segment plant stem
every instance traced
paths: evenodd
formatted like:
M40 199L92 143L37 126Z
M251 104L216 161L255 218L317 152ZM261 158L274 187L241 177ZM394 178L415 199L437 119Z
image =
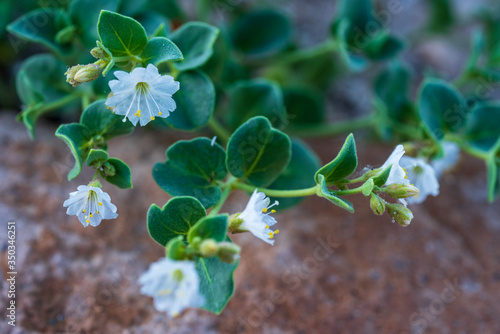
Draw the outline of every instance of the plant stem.
M348 195L357 194L362 192L362 186L359 187L351 189L336 191L334 191L335 195Z
M460 137L456 135L451 134L447 134L445 137L446 140L454 142L458 144L463 151L473 156L483 160L488 160L489 156L489 153L475 148L466 142Z
M207 125L211 128L213 132L225 142L229 142L228 141L230 137L230 134L217 120L213 115L209 120Z
M318 185L309 188L293 190L279 190L260 188L242 183L237 181L232 184L232 188L252 192L257 188L259 192L264 192L267 196L288 198L289 197L301 197L314 195L317 193Z
M228 197L232 189L231 186L231 182L229 182L226 186L226 187L222 193L221 197L215 206L213 207L208 216L213 216L217 214L220 210L224 204Z
M62 98L42 106L36 111L40 114L63 106L73 101L82 97L81 94L73 93L71 94L66 96Z
M345 133L349 133L359 129L372 127L376 125L378 121L378 117L376 113L366 117L335 123L314 125L297 127L290 127L289 134L300 136L316 137L331 136Z

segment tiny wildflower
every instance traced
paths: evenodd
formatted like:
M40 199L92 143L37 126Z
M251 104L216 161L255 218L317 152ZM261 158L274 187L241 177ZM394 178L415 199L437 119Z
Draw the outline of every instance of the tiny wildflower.
M111 203L110 197L106 192L102 191L101 186L98 180L90 182L87 186L83 185L79 186L75 192L70 193L70 198L63 203L63 207L68 207L66 214L71 215L76 215L85 228L90 224L92 226L98 226L101 222L102 219L115 219L118 215L116 206Z
M398 145L391 154L387 160L382 166L382 171L392 165L390 173L386 183L386 185L395 184L395 183L402 184L408 184L410 183L407 176L405 169L400 166L400 161L403 156L405 152L403 145Z
M153 297L155 306L158 311L165 311L172 317L178 316L185 308L201 306L204 302L205 298L200 294L200 280L193 261L176 261L168 258L164 258L152 264L146 272L139 278L139 282L142 286L141 293Z
M173 77L168 75L160 75L157 68L150 63L146 68L139 67L134 69L131 73L120 71L113 72L118 80L111 80L109 84L112 94L107 99L106 104L115 114L124 116L123 122L128 118L135 126L140 121L141 127L158 117L167 118L170 113L176 109L176 104L172 97L173 94L179 90L179 82L175 81Z
M459 161L460 157L460 147L455 143L446 141L442 143L444 153L443 157L433 160L431 164L435 171L437 177L439 178L447 171L451 169L456 166Z
M412 197L406 199L411 204L415 204L422 203L426 199L428 195L437 196L439 193L439 185L434 168L423 160L419 158L407 157L406 156L401 159L401 164L405 169L411 183L419 190L419 195Z
M274 244L274 235L279 233L279 230L271 231L270 226L276 225L276 220L269 214L277 212L274 210L268 210L279 203L278 201L269 206L270 200L264 193L260 192L255 189L244 211L234 218L230 228L234 232L250 232L255 236L272 245Z

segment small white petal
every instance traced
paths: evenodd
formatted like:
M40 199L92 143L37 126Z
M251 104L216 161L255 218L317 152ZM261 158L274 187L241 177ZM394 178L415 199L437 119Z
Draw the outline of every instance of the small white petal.
M407 171L408 178L413 185L419 189L419 193L418 196L407 198L408 203L413 204L422 203L429 195L436 196L439 194L439 185L434 168L423 160L418 158L406 157L406 156L401 159L401 164Z
M255 189L245 209L237 218L243 220L242 224L239 227L240 230L250 232L255 236L272 245L274 244L274 235L280 231L272 231L269 227L277 223L275 219L269 214L273 212L268 210L268 209L277 204L277 202L270 206L270 200L264 193L260 192Z
M436 174L438 178L441 177L442 174L456 166L460 159L460 148L458 144L451 142L446 141L442 143L443 149L443 157L438 159L433 160L431 163L434 168Z
M408 178L407 180L405 170L401 167L399 163L405 152L403 145L398 145L391 154L385 163L380 168L385 169L391 165L392 165L390 173L386 183L388 185L396 183L405 184L409 184Z

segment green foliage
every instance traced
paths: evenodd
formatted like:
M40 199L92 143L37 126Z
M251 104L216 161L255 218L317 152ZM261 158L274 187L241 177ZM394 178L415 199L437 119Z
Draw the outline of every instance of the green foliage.
M206 125L210 119L213 113L216 99L214 86L209 77L200 71L189 71L185 72L181 72L176 79L179 81L181 89L173 96L177 106L176 110L167 118L161 118L157 121L167 125L173 128L184 130L196 130Z
M282 50L289 44L292 34L292 28L289 19L284 15L278 12L271 10L262 10L260 11L252 11L244 14L236 20L231 29L231 35L234 46L237 50L250 57L256 57L269 56Z
M334 191L328 189L328 188L325 177L323 174L317 174L316 181L319 186L320 184L320 191L317 195L325 198L334 204L352 213L354 212L354 210L352 204L348 201L341 198L336 195Z
M179 49L173 42L168 39L164 37L154 37L148 41L141 55L142 62L144 66L150 63L158 67L161 63L169 61L177 61L183 59L183 54Z
M90 145L92 137L92 132L84 125L76 123L72 123L70 124L66 124L60 125L56 131L55 135L66 143L69 148L75 159L75 165L69 173L68 176L68 180L71 180L77 176L81 171L82 161L85 160L90 149Z
M134 131L134 125L130 122L124 122L122 117L115 114L105 106L105 100L99 100L89 105L84 111L81 116L80 123L86 126L90 129L92 129L93 136L101 136L103 141L106 141L114 137L125 135Z
M285 190L296 189L301 189L311 187L315 185L314 177L316 172L320 166L320 161L312 149L299 139L293 137L292 141L291 152L291 158L289 163L279 176L269 187L269 189ZM298 204L304 197L294 198L276 198L270 197L272 203L275 200L279 200L279 209L281 210Z
M193 238L198 237L202 240L209 239L213 239L218 242L221 242L225 240L228 226L228 215L218 215L216 216L206 217L199 220L189 231L187 238L188 242L191 243L193 242Z
M238 83L231 89L229 98L230 102L228 113L228 123L232 128L236 128L251 118L257 116L264 116L268 118L274 127L279 128L283 128L286 124L287 120L287 116L282 93L280 87L276 84L267 80L260 79L252 81L243 81Z
M111 53L114 57L137 56L141 54L148 42L148 38L145 29L140 23L133 19L119 14L104 10L101 12L97 26L99 37L102 43Z
M466 104L461 94L453 86L442 80L436 79L426 79L422 85L419 96L419 104L418 111L421 119L431 136L436 139L442 139L445 133L450 132L455 132L462 128L465 123L467 116L467 109Z
M284 102L289 121L294 125L315 124L319 124L323 121L325 112L324 105L321 94L314 90L305 88L289 88L283 90Z
M388 167L375 177L373 179L374 185L380 187L384 186L388 179L392 168L392 165L388 166Z
M468 119L466 127L466 135L471 144L484 151L487 151L494 147L500 137L500 103L496 102L491 102L489 103L482 103L473 108Z
M492 202L497 198L500 193L500 136L495 144L488 153L488 157L486 161L488 178L488 197L490 202Z
M186 240L189 231L198 221L206 216L206 212L202 204L196 198L183 196L173 198L166 203L162 209L155 204L151 204L147 214L147 226L150 237L164 247L174 238L181 236Z
M442 31L449 28L453 25L454 21L454 14L453 7L450 0L429 0L427 1L431 9L431 13L429 21L429 29L433 31Z
M103 163L101 175L106 181L123 189L132 188L131 176L131 172L130 168L126 163L121 160L117 158L109 158ZM109 168L114 173L108 173L107 171Z
M185 24L180 28L172 33L169 37L178 47L182 52L184 56L183 60L175 64L175 65L179 70L184 71L197 68L206 63L213 53L213 46L219 33L219 29L208 24L200 22L190 22Z
M264 117L259 116L251 119L246 122L233 133L228 143L227 150L227 159L226 163L229 171L233 176L243 179L258 187L263 187L269 185L276 179L289 163L291 156L291 145L290 140L287 135L272 127L268 119Z
M358 162L354 137L351 133L347 138L336 158L317 171L315 177L317 183L320 184L320 175L322 175L327 185L334 184L341 182L353 173L356 168Z
M174 196L192 196L198 199L202 203L204 207L208 208L216 204L219 200L221 195L221 191L218 185L218 181L223 180L227 174L227 170L225 164L226 154L222 147L215 143L211 146L211 140L207 138L197 138L190 141L179 141L170 147L166 152L167 160L165 163L156 163L153 169L153 176L157 184L165 191Z

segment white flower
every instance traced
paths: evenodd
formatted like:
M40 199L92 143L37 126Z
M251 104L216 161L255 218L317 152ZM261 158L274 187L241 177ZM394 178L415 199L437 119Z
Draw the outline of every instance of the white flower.
M415 204L422 203L427 197L429 195L437 196L439 193L439 184L433 167L420 158L407 157L406 156L401 158L400 164L406 170L408 178L413 185L418 188L420 192L417 196L406 198L410 204Z
M274 244L274 235L279 233L279 230L272 231L269 227L276 224L276 220L270 216L270 213L276 213L275 209L268 212L271 207L279 204L278 201L269 206L270 200L264 193L260 192L255 189L245 209L237 218L237 219L242 221L238 228L239 231L249 231L255 236L272 245Z
M103 192L98 181L93 181L87 186L83 185L79 186L77 191L70 193L70 198L63 203L63 207L68 207L66 214L71 215L76 215L85 228L90 224L95 227L99 225L102 219L115 219L118 215L116 206L112 203L109 195L105 192Z
M439 178L445 172L451 169L456 166L460 158L460 148L458 144L451 142L446 141L442 143L444 155L440 158L433 160L431 163L434 168L437 177Z
M403 184L408 184L410 183L407 177L406 171L400 166L400 161L403 156L405 152L403 145L398 145L391 154L387 160L382 166L382 171L392 165L390 173L385 185L396 184L394 183Z
M169 116L170 112L176 110L176 104L172 97L173 94L179 90L179 82L175 81L172 76L166 75L160 75L157 68L150 63L147 68L137 67L130 73L119 71L113 73L119 80L112 80L108 83L113 94L107 100L105 104L112 109L115 114L124 116L124 123L127 117L135 126L139 120L142 127L157 117L165 118Z
M146 272L139 278L139 282L142 286L141 293L153 297L155 306L158 311L166 311L170 316L175 317L186 308L191 307L197 307L203 305L205 299L200 292L200 280L193 261L176 261L168 258L164 258L152 264Z

